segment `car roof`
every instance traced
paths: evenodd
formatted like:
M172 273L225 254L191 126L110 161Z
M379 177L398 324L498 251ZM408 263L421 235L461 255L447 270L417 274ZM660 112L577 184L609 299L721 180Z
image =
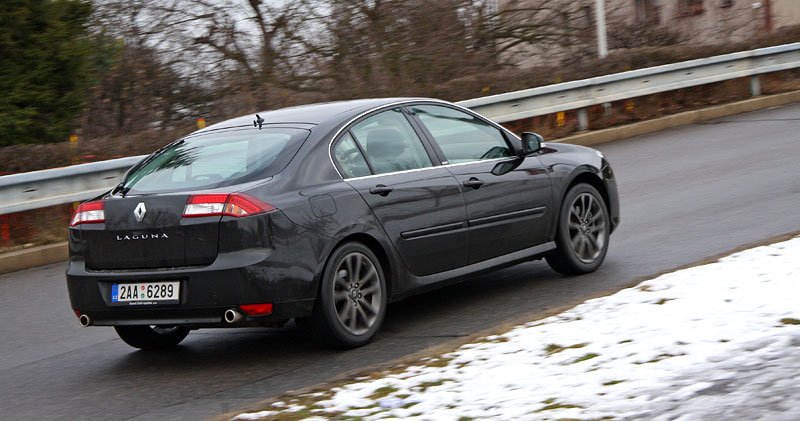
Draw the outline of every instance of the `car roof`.
M395 103L416 100L431 100L427 98L373 98L369 99L363 99L329 102L303 105L255 113L231 119L209 126L199 132L233 127L252 126L257 114L264 119L264 124L290 124L317 125L336 117L344 119L351 118L368 110Z

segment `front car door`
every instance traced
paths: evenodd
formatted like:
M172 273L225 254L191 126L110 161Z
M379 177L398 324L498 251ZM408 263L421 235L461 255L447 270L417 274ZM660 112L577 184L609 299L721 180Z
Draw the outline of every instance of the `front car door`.
M441 166L434 166L430 144L427 149L401 109L392 109L371 116L357 123L335 142L332 153L336 165L346 182L356 189L368 204L411 273L418 276L428 275L467 265L467 232L465 203L458 182L453 175Z
M432 139L443 164L458 180L466 201L469 227L469 264L475 263L541 244L550 241L550 223L553 212L550 179L546 169L535 156L528 157L523 160L515 156L509 142L516 141L493 124L479 117L456 108L433 104L409 106L413 115ZM497 171L499 163L508 167L505 171Z

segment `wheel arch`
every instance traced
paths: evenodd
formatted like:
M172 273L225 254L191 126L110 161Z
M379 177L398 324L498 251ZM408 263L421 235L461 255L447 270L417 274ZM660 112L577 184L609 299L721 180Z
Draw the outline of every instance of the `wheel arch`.
M387 301L391 301L393 293L393 287L395 283L395 277L394 266L384 245L376 238L366 233L360 232L347 235L340 239L331 247L324 264L317 278L316 285L317 296L319 296L322 283L321 279L333 253L336 250L342 245L349 242L357 242L363 244L368 248L376 255L383 270L386 284L386 289L388 294Z
M573 176L573 177L562 193L561 198L561 203L569 192L575 185L585 183L583 184L588 184L597 189L603 198L607 212L611 216L612 209L608 190L600 175L592 171L587 171L580 172Z

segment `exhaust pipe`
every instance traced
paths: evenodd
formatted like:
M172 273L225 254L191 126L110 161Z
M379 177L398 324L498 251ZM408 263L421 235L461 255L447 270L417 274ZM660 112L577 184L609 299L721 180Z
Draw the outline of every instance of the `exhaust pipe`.
M236 323L242 320L243 319L243 315L239 312L235 310L231 309L227 309L224 314L224 318L226 322L231 324Z
M87 327L92 325L92 320L88 315L84 314L79 317L79 321L82 327Z

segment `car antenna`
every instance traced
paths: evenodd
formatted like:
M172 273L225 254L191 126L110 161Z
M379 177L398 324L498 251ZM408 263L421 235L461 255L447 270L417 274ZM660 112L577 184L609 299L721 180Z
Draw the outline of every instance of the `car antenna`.
M263 124L265 121L266 120L259 116L261 115L256 114L256 120L254 120L254 127L258 127L260 131L260 128L261 130Z

